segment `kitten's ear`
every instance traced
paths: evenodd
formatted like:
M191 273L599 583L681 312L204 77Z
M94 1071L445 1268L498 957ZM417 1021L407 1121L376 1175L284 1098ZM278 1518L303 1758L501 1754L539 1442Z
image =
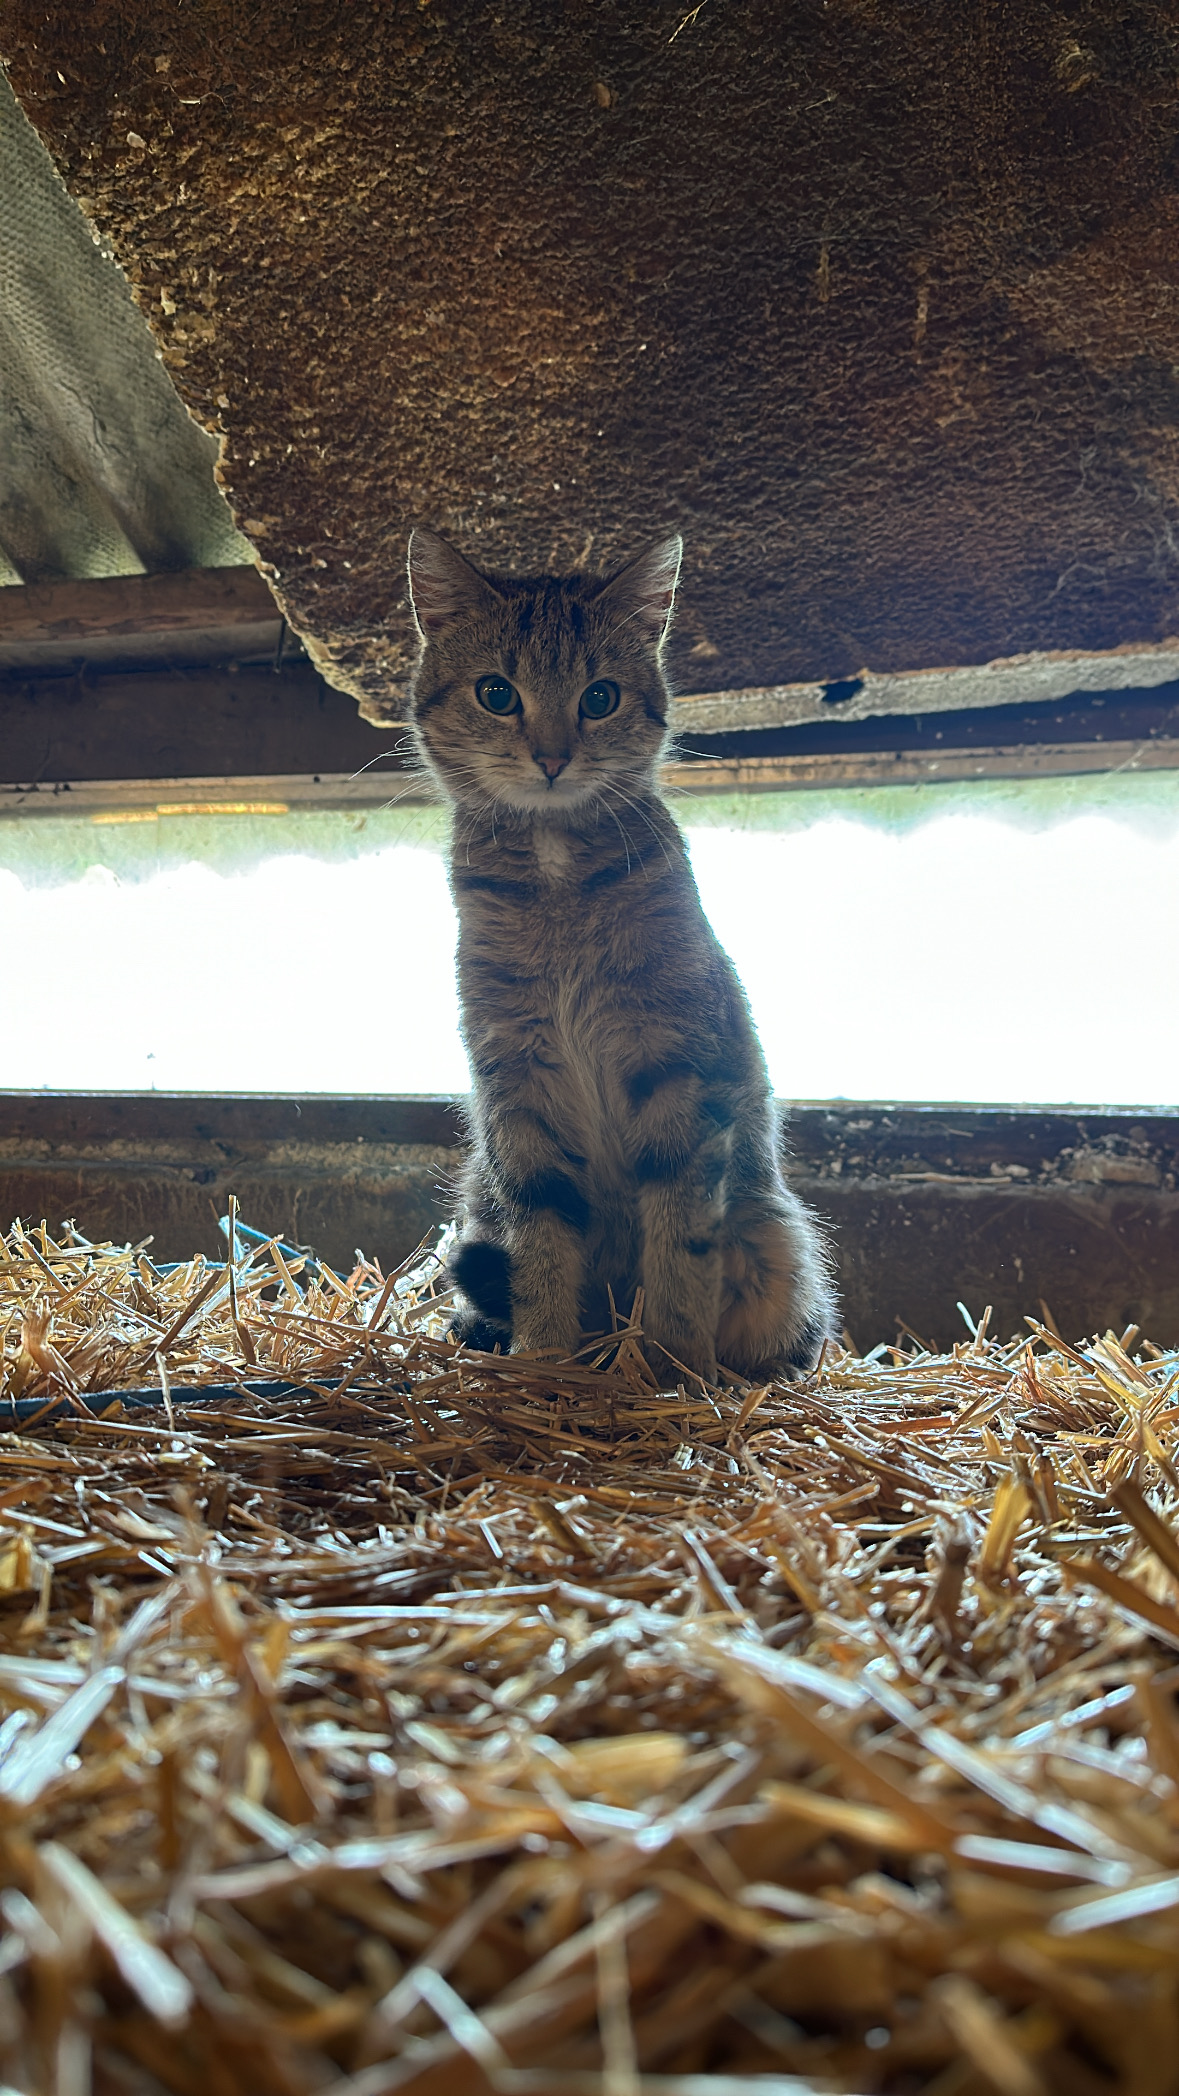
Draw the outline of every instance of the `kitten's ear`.
M438 635L452 622L470 616L497 594L487 581L446 539L428 527L416 527L410 535L407 564L411 603L418 629L424 640Z
M671 614L682 554L682 539L675 535L654 543L607 582L601 593L601 600L609 604L620 624L629 621L642 636L658 645L665 635Z

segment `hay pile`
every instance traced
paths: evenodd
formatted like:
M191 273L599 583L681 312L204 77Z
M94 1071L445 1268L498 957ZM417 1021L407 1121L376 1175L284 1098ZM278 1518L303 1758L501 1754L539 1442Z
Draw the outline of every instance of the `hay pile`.
M0 2075L17 2091L140 2096L381 2096L727 2094L739 2088L1017 2096L1165 2096L1179 2085L1179 1545L1173 1526L1179 1361L1125 1335L1075 1350L1047 1329L1004 1346L980 1331L952 1354L835 1351L803 1386L656 1389L632 1327L575 1363L464 1355L447 1344L433 1261L396 1278L362 1261L346 1280L270 1244L222 1269L13 1231L0 1262L0 1915ZM165 1390L156 1408L94 1392Z

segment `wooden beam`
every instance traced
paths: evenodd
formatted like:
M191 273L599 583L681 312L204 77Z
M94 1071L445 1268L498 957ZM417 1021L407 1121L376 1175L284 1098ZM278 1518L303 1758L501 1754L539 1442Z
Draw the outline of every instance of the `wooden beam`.
M881 675L866 668L857 675L826 683L781 685L687 695L676 701L676 720L683 731L695 735L790 727L834 717L846 722L890 715L912 715L1050 702L1078 693L1139 691L1174 682L1179 674L1179 639L1169 637L1156 643L1124 645L1107 651L1030 653L979 664Z
M43 788L109 781L155 782L288 774L350 774L376 758L380 763L404 741L404 731L374 728L361 719L354 701L334 691L307 663L293 663L278 671L253 665L230 671L194 667L7 680L0 692L0 785Z
M669 789L709 794L851 787L938 784L987 779L1098 775L1110 772L1179 771L1179 738L1106 743L1046 744L1030 743L940 751L889 751L799 756L706 759L667 766L664 780Z
M0 1153L34 1143L48 1154L107 1157L113 1145L153 1146L162 1158L183 1150L186 1158L222 1150L240 1157L262 1157L270 1148L296 1142L311 1146L419 1145L452 1147L460 1141L463 1103L449 1094L348 1095L147 1093L115 1091L84 1092L0 1090Z
M1034 1106L806 1100L784 1103L793 1165L812 1178L855 1172L871 1180L940 1180L949 1175L965 1183L1122 1184L1175 1191L1179 1173L1179 1111L1172 1107ZM269 1094L24 1090L0 1088L0 1149L34 1143L49 1152L105 1157L113 1145L159 1145L161 1156L177 1144L254 1156L295 1141L313 1145L456 1145L461 1139L466 1101L452 1094Z
M370 811L392 805L437 805L427 783L392 766L362 773L278 774L87 781L28 785L0 783L0 821L33 816L85 819L111 825L198 815L228 814L280 816L295 810L351 808Z
M955 1306L960 1298L976 1316L993 1305L992 1330L1006 1337L1045 1300L1068 1338L1136 1322L1159 1344L1179 1343L1179 1114L1144 1110L990 1108L844 1102L798 1105L791 1113L787 1162L792 1182L831 1225L845 1320L862 1347L893 1338L900 1318L942 1347L968 1335ZM358 1243L390 1265L447 1218L446 1188L461 1161L462 1102L447 1098L23 1093L0 1093L0 1223L15 1215L56 1228L69 1216L92 1238L153 1239L156 1257L224 1256L215 1221L235 1192L245 1221L317 1247L333 1265L348 1267Z
M292 804L382 806L391 798L430 799L428 783L407 769L408 729L372 726L304 660L280 667L185 665L15 675L0 678L0 813L154 810L160 804L270 800ZM1151 691L1076 695L1056 702L848 722L829 718L795 727L681 737L667 783L699 793L875 785L1179 768L1179 683Z
M406 771L400 758L388 757L364 770L295 775L286 773L89 780L28 784L0 782L0 819L33 814L82 817L111 824L219 813L280 815L298 809L351 807L358 810L437 803L427 778ZM933 755L890 752L775 759L727 760L668 766L664 775L665 791L694 795L940 784L1001 778L1042 778L1179 769L1179 739L1158 743L1049 746L1026 745Z
M250 565L21 585L0 589L0 672L27 672L92 663L171 661L216 663L269 656L285 631L282 615L261 573ZM687 695L675 701L676 732L698 738L797 727L812 722L848 724L885 717L944 714L1047 703L1081 693L1140 693L1179 682L1179 639L1090 652L1031 653L973 665L882 675L865 668L859 675L827 683L781 685ZM299 653L299 641L287 634L285 647Z
M12 586L0 589L0 670L10 672L94 662L165 660L221 660L273 654L284 622L262 574L250 566L227 567Z
M829 712L820 720L779 728L747 727L706 734L685 729L676 715L678 755L694 759L796 757L892 752L936 755L945 751L994 750L1020 745L1032 746L1125 743L1179 738L1179 680L1148 689L1071 693L1061 699L927 713L848 719Z

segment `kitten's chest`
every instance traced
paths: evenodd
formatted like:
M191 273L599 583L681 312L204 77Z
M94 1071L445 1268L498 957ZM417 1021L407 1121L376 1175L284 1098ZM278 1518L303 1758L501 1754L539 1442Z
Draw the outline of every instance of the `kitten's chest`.
M485 849L451 867L460 916L460 988L471 1015L496 1008L501 1019L510 1011L554 1025L566 1048L584 1050L603 1022L616 1044L628 1030L628 1022L649 1008L670 965L682 974L693 897L679 891L675 863L663 854L649 865L608 837L584 836L555 824L538 824L529 840Z
M552 826L538 826L533 841L533 855L542 892L550 896L553 890L560 892L567 890L575 875L574 850L567 836Z

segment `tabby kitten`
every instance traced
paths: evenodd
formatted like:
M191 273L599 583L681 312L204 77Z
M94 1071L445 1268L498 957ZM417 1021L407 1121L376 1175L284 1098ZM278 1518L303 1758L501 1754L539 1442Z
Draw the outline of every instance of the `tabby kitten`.
M664 1376L675 1365L713 1381L718 1362L747 1376L810 1368L832 1323L833 1297L816 1222L783 1183L768 1075L743 990L703 913L680 833L658 792L655 774L668 739L669 694L660 660L679 571L680 539L663 539L609 579L484 576L433 530L417 529L409 540L409 587L421 640L410 709L419 752L455 807L450 876L460 921L458 967L464 1038L473 1074L472 1151L463 1189L466 1214L450 1271L461 1292L456 1334L475 1346L574 1351L583 1332L610 1329L610 1297L624 1311L642 1285L647 1353Z

